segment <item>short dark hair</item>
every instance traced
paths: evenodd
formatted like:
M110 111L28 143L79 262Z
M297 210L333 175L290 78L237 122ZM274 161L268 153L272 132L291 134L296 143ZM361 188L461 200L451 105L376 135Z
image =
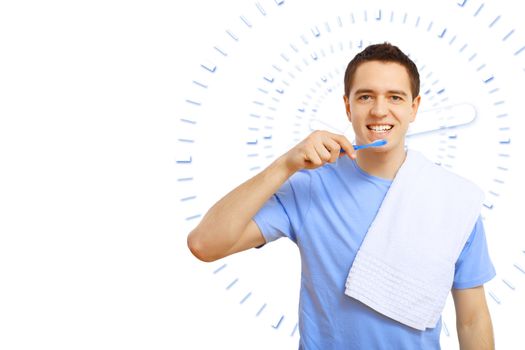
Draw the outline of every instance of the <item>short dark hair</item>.
M416 98L419 94L420 86L420 80L418 71L416 66L412 60L397 47L387 42L384 43L371 45L367 47L352 59L347 66L344 78L344 82L345 96L349 96L355 73L358 67L363 63L371 61L390 62L395 62L405 67L409 77L411 88L412 98Z

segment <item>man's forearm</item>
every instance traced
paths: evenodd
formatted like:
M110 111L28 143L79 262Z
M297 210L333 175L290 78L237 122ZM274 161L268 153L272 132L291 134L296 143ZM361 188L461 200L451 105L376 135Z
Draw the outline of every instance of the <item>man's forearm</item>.
M210 208L199 224L192 232L189 237L200 250L201 258L208 260L214 260L223 257L238 240L252 218L266 202L294 172L288 169L283 160L279 158L260 173L245 182L230 192Z
M495 348L494 341L493 329L490 317L488 317L473 322L472 324L463 326L458 325L458 337L461 350L492 350Z

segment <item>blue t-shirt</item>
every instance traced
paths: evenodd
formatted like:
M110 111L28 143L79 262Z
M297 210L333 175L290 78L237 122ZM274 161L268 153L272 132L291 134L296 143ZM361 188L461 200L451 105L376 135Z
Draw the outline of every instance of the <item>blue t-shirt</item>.
M329 164L314 170L304 170L293 175L254 217L267 243L282 237L287 237L297 244L301 257L301 281L299 311L300 349L440 349L441 318L435 328L419 331L386 317L360 302L344 294L346 278L360 246L392 182L366 173L358 167L356 163L347 157L343 157L333 164ZM478 219L456 263L453 288L463 289L482 285L496 275L489 256L482 221Z

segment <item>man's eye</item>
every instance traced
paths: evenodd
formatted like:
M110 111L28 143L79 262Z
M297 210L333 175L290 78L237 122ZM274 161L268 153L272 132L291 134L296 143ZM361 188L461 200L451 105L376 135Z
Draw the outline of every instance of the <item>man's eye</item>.
M370 96L368 95L363 95L359 97L359 99L365 101L370 99Z
M392 99L395 101L400 101L403 99L399 96L394 96L396 95L392 96Z

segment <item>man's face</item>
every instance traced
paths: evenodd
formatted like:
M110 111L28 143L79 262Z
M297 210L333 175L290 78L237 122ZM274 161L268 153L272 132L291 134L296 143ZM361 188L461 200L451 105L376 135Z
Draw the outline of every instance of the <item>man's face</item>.
M381 152L404 147L404 140L409 124L415 120L416 115L420 100L420 96L414 99L412 97L408 72L404 66L394 62L369 61L359 65L355 73L349 96L344 96L347 115L354 129L357 144L367 144L379 139L385 139L389 142L385 146L371 149L377 152Z

